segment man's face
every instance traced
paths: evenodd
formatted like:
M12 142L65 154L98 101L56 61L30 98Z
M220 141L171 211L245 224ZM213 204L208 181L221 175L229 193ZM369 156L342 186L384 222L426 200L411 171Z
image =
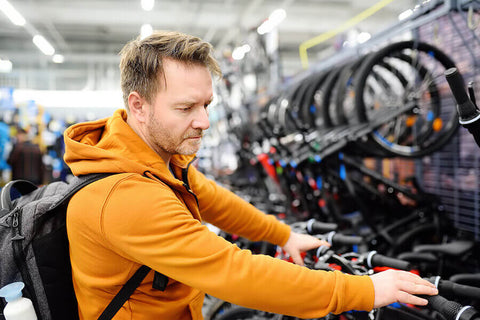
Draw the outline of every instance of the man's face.
M150 107L146 121L146 135L147 143L160 155L169 159L172 154L192 155L196 153L199 149L204 130L209 129L208 106L213 98L212 80L209 70L205 66L194 64L187 64L170 59L164 59L164 65L165 83L161 80L162 86L154 98Z

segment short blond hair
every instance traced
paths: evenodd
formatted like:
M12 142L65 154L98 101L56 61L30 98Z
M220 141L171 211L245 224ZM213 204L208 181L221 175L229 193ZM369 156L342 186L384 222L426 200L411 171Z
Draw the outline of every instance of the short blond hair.
M127 43L120 52L121 58L120 64L121 78L121 85L125 107L128 111L128 97L131 92L136 91L150 103L156 94L159 87L159 80L164 76L163 61L166 57L172 59L190 64L200 64L206 66L213 75L221 77L221 71L218 63L213 56L213 48L211 44L200 39L200 38L178 32L168 31L156 31L151 35L143 39L139 37Z

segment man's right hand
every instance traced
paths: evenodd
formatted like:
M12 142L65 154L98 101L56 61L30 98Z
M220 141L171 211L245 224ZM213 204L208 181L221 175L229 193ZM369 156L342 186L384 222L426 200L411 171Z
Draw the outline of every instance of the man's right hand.
M414 295L434 295L438 294L438 291L433 284L412 273L406 271L392 270L388 270L372 275L371 277L374 287L375 295L374 308L378 308L384 306L397 302L423 306L427 304L429 301Z

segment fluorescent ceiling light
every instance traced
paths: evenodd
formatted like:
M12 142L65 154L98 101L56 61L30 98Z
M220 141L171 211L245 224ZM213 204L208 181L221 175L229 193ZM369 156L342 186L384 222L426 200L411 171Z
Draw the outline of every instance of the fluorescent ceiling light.
M403 12L399 14L398 18L400 21L406 19L410 16L412 15L413 11L412 9L407 9L409 10L403 11Z
M52 58L52 61L55 63L59 63L59 64L64 62L64 60L65 60L63 55L59 54L54 54Z
M25 25L26 21L22 15L6 0L0 0L0 11L1 11L10 19L12 23L16 25L21 26Z
M277 25L283 21L286 17L286 12L285 10L280 8L281 9L277 9L272 12L269 17L269 20L271 20L273 24Z
M97 108L101 109L108 108L115 110L119 105L123 105L122 93L120 90L108 91L79 91L64 90L60 91L40 90L33 90L17 89L13 91L13 100L20 103L33 100L38 104L43 106L46 108Z
M261 35L265 34L273 30L273 27L270 21L267 18L257 29L257 33L259 33Z
M361 44L362 43L366 42L367 41L371 38L371 34L367 32L360 32L362 33L358 34L357 38L357 42Z
M55 52L55 50L51 44L41 35L35 35L33 38L33 43L46 55L53 55Z
M141 39L143 39L149 36L153 33L153 27L149 24L143 24L141 27L140 33Z
M143 10L147 11L151 11L152 10L154 6L155 0L141 0L141 5Z
M280 8L275 10L270 14L269 18L264 21L257 29L257 32L261 35L265 34L269 32L270 32L282 22L286 17L286 12L285 10Z
M4 60L0 59L0 73L7 73L11 72L12 68L12 62L9 60Z
M247 44L244 45L239 47L237 47L235 48L232 53L232 58L235 60L240 60L244 58L245 54L249 52L251 49L251 47Z

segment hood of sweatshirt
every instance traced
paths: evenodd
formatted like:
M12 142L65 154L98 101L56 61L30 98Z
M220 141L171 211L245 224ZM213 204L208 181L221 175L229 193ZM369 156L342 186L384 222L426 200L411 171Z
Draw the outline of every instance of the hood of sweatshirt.
M118 109L111 117L89 122L78 123L66 129L64 134L65 146L64 160L75 176L93 173L133 173L144 174L147 170L166 182L173 179L164 160L141 139L126 122L127 114L124 109ZM171 164L184 168L193 160L195 156L174 155L171 159Z

